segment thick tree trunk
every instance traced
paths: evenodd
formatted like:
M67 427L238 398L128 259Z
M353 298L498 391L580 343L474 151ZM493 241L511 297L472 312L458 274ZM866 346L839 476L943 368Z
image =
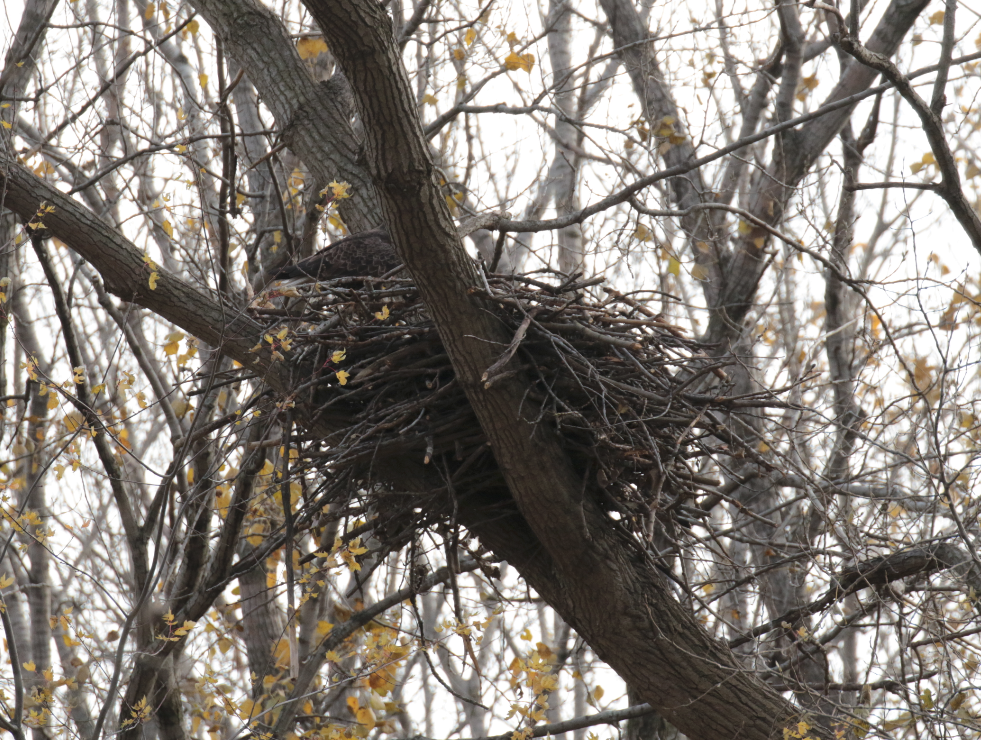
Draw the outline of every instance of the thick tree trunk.
M560 448L553 431L528 419L520 407L524 387L519 379L485 392L479 378L507 341L489 313L469 299L468 289L477 285L476 269L464 252L441 194L383 10L365 3L311 5L352 80L367 135L366 152L391 231L441 331L441 335L521 512L502 519L473 515L467 523L501 558L506 558L591 646L670 721L692 738L779 738L798 710L739 666L729 650L706 634L631 539L619 534L614 523L594 504ZM148 289L149 268L138 251L111 229L9 159L4 162L7 205L30 217L43 199L57 206L45 219L48 229L97 266L111 291L146 306L259 371L281 391L290 388L289 368L249 351L259 336L258 326L240 315L223 324L227 314L194 289L160 270L155 290ZM128 704L153 692L160 665L137 665L127 695ZM418 463L401 461L391 466L394 481L411 481ZM494 504L510 492L501 490Z
M756 176L746 207L755 217L768 224L777 224L782 221L787 203L803 178L849 118L854 106L848 106L816 119L795 130L786 132L776 141L774 160L767 169ZM723 353L735 342L742 329L742 323L750 309L760 280L768 264L764 251L769 241L769 232L755 225L746 233L738 236L716 299L710 306L712 313L704 339L710 343L718 343ZM866 44L867 48L886 57L891 57L927 4L929 0L892 0ZM838 82L823 104L831 104L868 88L878 76L877 72L853 60L844 66Z
M740 666L727 648L708 637L642 552L591 500L588 484L575 475L552 430L527 418L521 404L525 387L520 377L485 391L479 378L510 338L502 336L490 313L469 297L479 278L462 248L443 199L384 10L368 2L313 2L308 3L353 84L366 134L365 153L370 179L332 143L331 128L307 118L313 102L311 89L269 91L291 73L268 62L283 51L257 29L270 18L246 2L236 4L244 21L217 29L237 42L237 53L298 152L318 171L337 177L338 161L349 170L339 176L360 183L366 205L377 195L391 232L431 311L460 380L492 446L509 490L499 490L492 504L512 496L519 510L504 518L492 518L468 511L466 523L490 547L517 567L526 580L661 714L691 738L778 738L799 711ZM259 371L280 391L290 388L289 367L272 362L266 353L249 353L259 334L258 326L240 315L223 324L227 312L187 285L160 270L156 290L147 286L150 270L139 252L99 221L9 160L4 161L7 204L30 217L42 199L54 202L57 209L44 219L50 230L99 267L111 291L150 308ZM378 470L397 469L397 480L411 480L419 465L381 460ZM213 18L229 10L213 0L199 2Z
M371 3L310 0L305 4L326 34L328 42L350 80L365 129L365 158L380 196L389 229L437 325L460 382L482 426L520 512L509 520L481 518L469 524L485 543L517 567L528 582L585 638L593 648L668 719L692 737L778 737L797 712L794 707L738 666L730 651L704 634L691 614L678 603L656 570L629 538L620 536L611 520L595 505L560 448L554 431L529 419L522 405L524 386L520 378L485 390L479 379L507 341L485 308L469 297L479 280L455 233L419 124L410 90L384 11Z
M548 22L550 29L547 39L553 82L559 86L554 95L554 105L570 120L577 120L581 118L575 104L576 92L572 49L575 39L572 23L573 15L569 0L550 0ZM548 185L551 192L557 215L561 216L576 212L580 209L578 190L580 161L571 145L578 143L579 132L576 126L558 117L554 124L554 162L549 174L555 177ZM571 224L558 232L558 270L571 275L581 268L584 257L582 229L579 224Z

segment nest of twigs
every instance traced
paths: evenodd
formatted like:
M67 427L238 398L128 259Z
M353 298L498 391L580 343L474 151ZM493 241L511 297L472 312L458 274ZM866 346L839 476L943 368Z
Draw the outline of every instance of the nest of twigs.
M483 377L488 387L518 373L531 382L524 401L530 414L553 427L599 501L633 529L648 529L653 516L685 524L707 513L695 504L698 492L719 483L701 473L705 457L717 453L742 454L724 429L728 411L735 407L772 405L769 400L727 397L728 381L721 364L710 359L705 347L659 316L643 302L603 286L601 280L579 280L556 274L488 275L479 294L513 339ZM254 308L255 316L267 321L270 337L289 329L290 354L311 372L296 382L294 401L316 410L313 417L348 420L335 434L298 441L311 465L331 473L324 477L333 487L388 496L383 505L373 506L375 535L404 542L420 528L435 524L482 492L506 490L497 466L442 345L435 326L411 279L344 279L267 294L284 298L280 308ZM373 484L380 461L407 458L432 466L441 485L410 493Z

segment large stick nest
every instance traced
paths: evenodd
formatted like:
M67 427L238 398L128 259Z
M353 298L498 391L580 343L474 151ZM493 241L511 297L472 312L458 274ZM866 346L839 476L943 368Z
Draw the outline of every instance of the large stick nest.
M599 279L582 281L551 272L511 276L489 275L474 296L493 312L512 339L482 378L486 388L517 374L531 381L523 403L528 415L554 428L593 496L636 532L649 531L653 517L685 524L707 513L695 505L696 491L719 483L703 473L708 455L756 455L727 433L724 423L732 409L777 405L771 396L730 397L726 373L702 346L640 301L604 286ZM404 543L420 528L439 523L480 492L503 489L502 477L419 293L410 279L345 279L268 292L266 298L285 298L279 309L267 301L253 313L268 322L267 341L288 351L297 365L313 370L296 382L293 401L315 409L314 418L348 419L346 426L325 438L299 439L303 458L322 471L335 494L342 488L386 497L371 526L382 539ZM372 484L377 462L395 455L415 457L434 468L443 485L415 493L397 492ZM710 386L712 394L695 391Z

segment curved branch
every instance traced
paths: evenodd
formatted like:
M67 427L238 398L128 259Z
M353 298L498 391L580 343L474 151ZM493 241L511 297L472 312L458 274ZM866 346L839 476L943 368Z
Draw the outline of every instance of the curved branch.
M380 194L388 228L434 320L458 378L487 437L509 490L489 492L487 506L498 506L509 491L521 514L486 516L475 510L460 513L465 525L501 557L506 558L561 616L668 721L693 738L717 738L737 727L740 737L755 740L779 738L798 710L740 666L729 650L706 634L689 611L676 600L657 568L621 539L591 495L582 495L589 483L578 476L551 429L537 421L524 403L525 379L516 375L486 388L480 378L510 341L480 297L480 279L457 237L422 128L386 10L369 0L304 0L350 81L365 130L365 160Z

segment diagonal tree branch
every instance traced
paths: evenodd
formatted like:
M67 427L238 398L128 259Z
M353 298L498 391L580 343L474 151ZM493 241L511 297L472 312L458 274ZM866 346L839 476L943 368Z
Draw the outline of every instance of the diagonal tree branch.
M941 175L941 182L933 188L950 208L954 216L965 231L975 249L981 252L981 219L971 203L964 194L954 156L944 134L941 115L942 106L937 109L922 98L915 90L910 81L889 58L866 47L857 39L851 36L843 36L838 43L839 47L867 67L878 72L891 82L902 97L909 104L920 119L922 129L929 143ZM945 75L949 60L941 65L941 72ZM952 19L953 13L948 11Z
M356 233L379 226L377 196L358 160L358 140L352 127L345 98L347 91L346 81L339 77L323 83L316 82L300 58L283 23L272 10L253 0L195 0L191 3L223 39L225 52L243 68L278 122L282 141L312 169L319 180L325 183L336 180L349 182L357 197L344 200L339 207L346 224Z
M456 236L425 139L388 17L381 7L366 0L308 0L305 4L317 21L350 82L365 129L365 161L378 190L389 230L429 309L460 381L489 441L521 516L470 517L466 524L501 557L505 557L590 645L665 717L692 738L731 736L734 726L742 738L777 738L798 710L742 669L725 647L708 636L674 598L657 570L617 533L573 471L552 430L534 420L522 405L525 383L520 376L504 380L487 390L479 379L508 342L488 309L472 297L479 287L477 272Z
M776 156L763 177L759 178L759 187L750 200L749 209L756 217L774 225L783 220L786 206L800 182L851 115L855 103L837 107L838 103L855 98L869 89L879 72L855 61L845 67L837 84L821 107L835 107L834 111L816 118L784 140L776 149ZM754 225L736 239L733 258L727 267L725 284L716 305L710 307L712 312L704 339L711 343L718 343L722 352L741 334L743 320L749 311L760 280L766 268L765 249L768 239L767 230ZM866 48L884 57L892 56L918 16L928 4L928 0L892 0L870 37Z

